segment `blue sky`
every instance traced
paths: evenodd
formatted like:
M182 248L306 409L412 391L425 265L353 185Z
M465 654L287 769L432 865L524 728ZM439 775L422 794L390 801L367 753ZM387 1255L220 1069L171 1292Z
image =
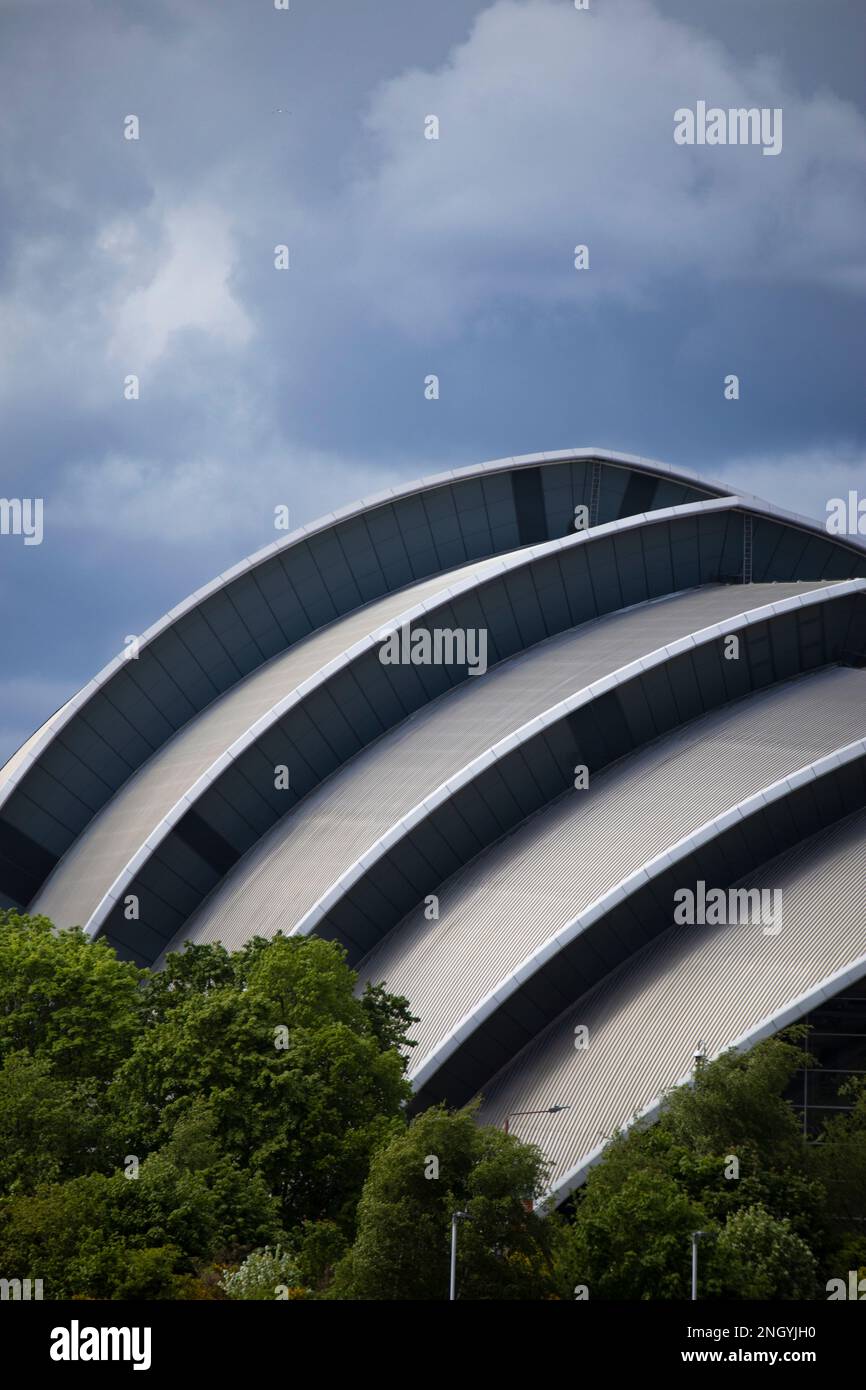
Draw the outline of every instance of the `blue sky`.
M395 481L505 455L595 445L681 463L819 517L829 497L866 484L866 420L863 384L866 273L866 113L863 108L866 11L858 0L591 0L586 12L566 0L293 0L285 13L266 0L68 0L0 0L0 408L3 425L1 496L45 498L45 537L40 547L0 535L0 761L135 634L215 574L273 538L274 506L288 505L295 525ZM675 109L696 104L783 108L783 152L774 159L754 147L678 147L672 139ZM575 244L590 246L590 270L573 270ZM291 270L274 270L274 245L289 245ZM740 400L723 399L726 374L740 376ZM139 116L140 140L122 138L126 115ZM424 400L424 378L439 375L440 400ZM124 400L124 377L140 377L140 399ZM440 140L424 140L426 115L439 116Z

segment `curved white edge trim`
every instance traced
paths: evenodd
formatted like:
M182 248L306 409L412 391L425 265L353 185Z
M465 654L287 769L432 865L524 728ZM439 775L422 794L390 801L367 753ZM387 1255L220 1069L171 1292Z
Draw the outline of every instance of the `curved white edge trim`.
M561 928L537 948L506 977L499 981L458 1023L448 1036L439 1043L409 1075L414 1091L420 1090L469 1035L474 1032L489 1012L489 1001L505 1002L527 979L531 978L550 955L550 942L556 942L556 954L587 930L592 923L605 916L620 902L704 845L714 841L729 826L732 812L739 811L744 818L791 795L792 789L787 775L768 785L757 797L751 796L713 817L697 830L668 847L664 854L644 863L641 869L628 875ZM866 755L866 738L861 738L808 764L816 779Z
M459 469L448 470L371 494L334 512L325 515L264 546L189 595L139 635L139 652L148 646L165 630L240 575L254 570L269 559L332 528L336 523L360 517L395 501L422 494L452 482L483 478L491 474L516 471L521 468L568 462L598 462L606 466L626 468L716 494L719 498L737 496L743 508L804 530L848 550L866 552L866 544L855 537L832 537L817 520L793 513L723 482L702 477L696 470L616 451L589 447L497 459ZM45 722L43 735L33 747L35 761L83 704L104 687L125 661L122 654L109 661L100 672ZM23 770L17 765L8 779L0 785L0 809L19 782Z
M237 564L191 594L139 635L138 650L142 651L162 633L212 595L283 550L306 541L314 534L323 534L339 520L361 516L396 499L423 493L454 480L452 472L427 477L400 489L389 489L341 510L344 514L332 513L290 533L282 541L275 541ZM125 653L119 653L48 719L40 730L26 761L18 764L0 786L0 810L19 783L23 775L77 712L97 694L126 663ZM601 456L597 451L585 450L565 454L564 460L582 461L581 455L615 466L639 467L648 472L661 475L664 471L664 465L650 465L648 461L629 461L629 456ZM507 459L470 467L465 477L483 477L488 471L507 471L548 461L544 455L530 455L521 460ZM719 495L689 506L701 506L718 501L748 505L750 498L704 481L700 487L705 491L719 490ZM519 549L538 557L557 541ZM756 510L772 511L774 505L755 498ZM478 559L477 565L493 564L503 556L494 555ZM590 530L603 534L620 523L614 521ZM675 478L690 485L699 476L684 474ZM650 513L619 519L623 521L644 521ZM668 507L659 515L663 517L681 509ZM460 593L461 586L457 584L453 592Z
M848 965L831 974L735 1039L714 1051L714 1058L728 1051L746 1052L763 1040L772 1036L812 1010L826 998L830 998L848 985L857 981L866 973L866 953ZM589 1170L600 1161L607 1145L606 1140L584 1156L556 1182L549 1192L536 1203L536 1210L546 1214L564 1201L586 1180ZM619 1128L624 1134L641 1122L654 1122L660 1115L667 1095L683 1086L692 1084L692 1072L686 1072L665 1093L652 1101Z
M292 935L308 935L356 882L370 866L382 858L422 820L455 795L459 790L475 780L495 762L501 762L516 749L582 706L656 667L667 664L671 657L671 646L662 646L640 659L622 666L600 680L571 694L505 737L452 775L397 821L345 871L308 910L292 930ZM745 611L732 620L734 630L739 630L801 607L805 599L817 604L866 590L866 578L840 582ZM694 650L717 639L717 628L705 628L691 636L685 650ZM735 815L736 808L725 815Z
M770 512L775 505L757 498L752 499L727 485L704 479L694 470L604 449L581 448L496 459L430 475L368 495L335 511L327 513L259 549L195 590L139 635L139 652L151 644L163 631L241 574L253 570L274 556L329 530L337 523L363 516L390 503L427 492L450 483L483 478L493 473L512 472L524 467L558 463L598 461L613 467L624 467L690 486L696 485L702 491L721 496L740 495ZM42 736L34 746L34 760L75 713L107 683L124 662L122 654L111 660L89 681L44 722ZM0 808L19 780L17 765L13 774L0 787ZM806 518L799 519L813 529L818 524Z
M478 570L457 583L446 586L387 620L332 659L278 701L229 746L187 790L183 799L193 803L224 769L292 708L395 631L450 604L456 595L480 590L511 572L532 566L545 558L596 542L606 537L649 525L663 524L653 512L647 517L631 516L547 542L531 551L525 547L496 558L496 569L490 569L486 560L478 561ZM127 865L116 878L88 919L85 930L91 936L97 935L110 910L129 880ZM710 513L738 510L740 498L713 498L674 509L674 520ZM172 807L147 836L147 841L154 849L165 838L177 818ZM830 588L840 589L847 585L866 585L865 580L839 581Z

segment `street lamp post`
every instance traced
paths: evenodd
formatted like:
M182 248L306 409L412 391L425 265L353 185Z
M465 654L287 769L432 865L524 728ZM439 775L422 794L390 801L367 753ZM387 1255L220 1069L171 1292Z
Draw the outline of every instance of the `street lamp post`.
M509 1134L509 1123L511 1118L517 1116L543 1114L555 1114L570 1109L570 1105L553 1104L553 1106L512 1112L507 1113L504 1122L504 1133Z
M457 1230L459 1221L472 1219L467 1211L457 1211L452 1214L451 1247L450 1276L449 1301L456 1301L456 1267L457 1245Z
M449 1301L456 1301L456 1275L457 1237L458 1223L462 1220L471 1220L470 1214L465 1211L456 1211L452 1213L451 1230L451 1247L450 1270ZM555 1114L570 1109L570 1105L555 1104L547 1107L510 1112L506 1115L504 1122L504 1132L508 1135L510 1119L515 1116L541 1114Z
M694 1231L692 1234L692 1277L691 1300L696 1302L698 1297L697 1290L698 1264L698 1241L707 1233L702 1231Z

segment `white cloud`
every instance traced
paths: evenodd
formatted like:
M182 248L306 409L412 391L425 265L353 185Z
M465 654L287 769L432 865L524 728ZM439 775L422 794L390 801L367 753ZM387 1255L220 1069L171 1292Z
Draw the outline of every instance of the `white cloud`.
M866 497L866 449L861 445L837 442L823 446L785 453L763 453L735 458L710 471L721 481L770 501L785 509L824 523L827 517L827 503L832 498L846 498L850 489L858 491L861 498Z
M60 237L51 231L20 242L15 276L8 292L0 297L0 315L7 330L0 339L0 395L12 400L45 389L45 382L73 385L79 404L98 410L108 397L119 398L125 374L149 372L168 359L182 332L198 332L209 351L240 352L253 342L253 324L231 288L237 255L227 213L208 201L151 209L137 218L115 217L102 226L73 267Z
M148 368L167 351L173 335L182 330L196 330L207 334L228 348L241 348L247 345L253 331L248 316L232 294L229 283L234 261L233 245L225 212L214 206L192 204L168 209L163 222L164 256L147 283L129 290L109 311L111 334L108 355L134 371ZM129 244L135 236L129 224L113 224L102 231L101 248L121 265L128 266L133 258Z
M247 448L233 457L212 452L172 464L160 459L113 454L67 469L57 494L46 499L46 522L71 531L95 529L140 541L153 539L180 544L220 541L231 535L236 558L282 537L274 528L275 507L289 506L291 529L315 519L322 510L322 498L338 499L341 506L392 484L396 473L384 463L299 448L281 448L260 452Z
M613 0L583 13L558 0L498 0L478 18L469 38L436 71L413 70L381 86L372 103L367 125L376 147L375 161L354 192L353 216L359 253L353 276L376 289L385 312L402 327L425 334L433 327L455 327L485 308L514 298L577 307L611 296L639 303L664 288L665 278L696 270L711 282L734 279L825 282L866 290L866 122L854 108L827 94L804 98L794 91L774 62L759 58L745 69L722 46L685 25L663 18L648 0ZM688 147L673 143L674 110L700 100L726 107L782 107L784 114L782 153L768 160L757 147ZM590 246L590 271L574 272L571 249L580 242ZM429 113L440 118L440 140L423 139L423 121Z

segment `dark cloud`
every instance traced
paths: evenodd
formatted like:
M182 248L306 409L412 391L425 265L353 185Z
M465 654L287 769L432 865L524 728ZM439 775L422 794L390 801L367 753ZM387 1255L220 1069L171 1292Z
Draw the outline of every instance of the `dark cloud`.
M0 760L124 643L193 589L273 537L273 506L286 502L299 523L397 479L502 455L592 443L667 459L747 483L791 507L814 512L860 475L866 432L862 394L866 131L857 65L866 25L859 5L695 0L594 0L585 14L565 0L377 0L293 0L288 14L242 0L80 0L68 5L1 0L0 408L4 419L2 495L45 497L47 534L40 548L0 537L0 619L10 660L0 686ZM676 149L671 136L674 108L698 99L784 107L784 151L774 160L753 149ZM575 241L591 244L591 269L582 281L569 260ZM433 111L443 122L440 142L424 142L421 123ZM723 401L722 377L740 375L741 401ZM141 120L141 140L124 141L121 123L132 112ZM273 270L274 245L290 245L292 270ZM423 378L441 376L441 400L424 401ZM140 400L123 399L127 374L141 377Z

